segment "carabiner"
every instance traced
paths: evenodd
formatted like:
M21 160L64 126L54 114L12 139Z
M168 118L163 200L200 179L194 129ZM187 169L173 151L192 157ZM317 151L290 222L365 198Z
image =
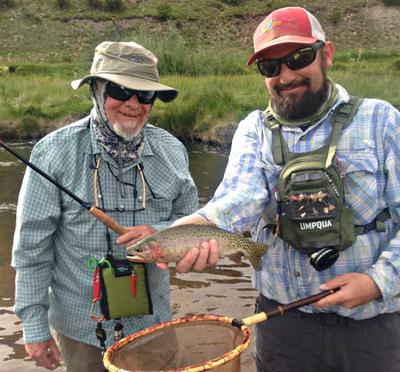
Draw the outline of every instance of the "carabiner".
M101 316L96 316L94 312L94 308L96 303L100 300L100 298L96 298L94 299L93 299L91 304L90 311L90 319L94 320L98 322L104 321L106 319L102 313Z

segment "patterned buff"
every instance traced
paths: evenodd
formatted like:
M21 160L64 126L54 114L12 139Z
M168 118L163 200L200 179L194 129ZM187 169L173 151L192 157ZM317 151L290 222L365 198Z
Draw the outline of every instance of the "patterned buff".
M90 114L92 123L94 124L94 129L97 140L103 147L108 155L117 162L118 166L121 168L129 163L138 161L144 145L144 127L131 141L127 141L115 133L112 126L107 117L105 110L106 91L105 93L107 81L98 79L93 79L90 85L91 93L94 106Z

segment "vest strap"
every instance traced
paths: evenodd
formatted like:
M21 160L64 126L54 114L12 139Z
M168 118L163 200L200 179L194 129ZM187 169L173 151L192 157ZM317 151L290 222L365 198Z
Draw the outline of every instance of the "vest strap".
M352 121L354 116L358 109L358 108L362 101L359 97L351 96L348 103L343 103L336 108L333 114L332 119L332 124L333 128L331 133L329 147L326 159L325 166L327 169L331 165L336 152L337 146L339 142L341 130L345 128Z
M363 99L351 95L349 102L340 104L334 111L332 117L332 129L328 144L328 148L323 147L320 149L326 151L326 158L325 167L327 168L331 165L336 152L338 143L339 143L341 130L345 128L351 122ZM281 125L277 119L272 114L268 108L264 112L264 122L271 131L272 135L272 153L274 161L276 165L282 165L290 159L293 154L289 149L286 142L283 137L281 130Z
M365 234L372 230L376 230L378 232L385 232L386 230L385 221L386 221L391 218L388 207L386 208L380 212L375 218L374 220L369 223L365 225L355 225L355 231L356 235L360 235Z
M268 108L264 112L264 121L271 131L272 135L272 153L275 164L280 165L284 165L284 158L282 146L281 135L281 125L270 112Z
M370 223L363 225L355 225L355 235L361 235L366 234L372 230L376 230L378 232L386 232L386 227L385 222L391 218L390 213L388 208L383 209ZM270 219L267 220L264 214L264 219L266 222L264 228L270 228L275 235L277 224Z

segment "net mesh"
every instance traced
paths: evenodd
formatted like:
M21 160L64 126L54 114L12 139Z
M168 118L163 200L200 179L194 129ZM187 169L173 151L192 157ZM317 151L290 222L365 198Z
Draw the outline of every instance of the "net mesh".
M104 356L105 367L112 372L135 371L181 371L191 372L204 371L212 369L216 372L240 371L240 354L248 347L250 340L249 330L244 325L241 330L231 325L232 318L215 315L197 315L177 319L172 321L159 324L129 336L120 341L107 350Z

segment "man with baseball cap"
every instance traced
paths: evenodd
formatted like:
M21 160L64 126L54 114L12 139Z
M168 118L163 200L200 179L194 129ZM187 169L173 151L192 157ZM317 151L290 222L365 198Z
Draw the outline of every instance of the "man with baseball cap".
M178 218L191 213L197 208L197 191L188 169L188 156L183 144L166 131L149 124L148 119L155 100L170 102L176 98L177 90L160 83L157 67L157 59L150 51L133 42L103 42L97 46L89 76L72 82L72 88L77 89L85 83L89 85L93 106L89 116L48 135L36 144L32 150L31 161L83 200L101 209L122 226L126 226L129 232L119 237L95 219L77 203L38 174L27 169L19 197L12 263L16 270L16 287L15 312L23 321L25 349L38 365L52 370L56 368L63 358L68 371L75 372L103 371L100 346L107 347L113 343L114 336L119 337L121 329L126 335L171 318L168 272L159 269L154 265L145 265L143 282L139 283L135 266L130 274L132 290L122 296L141 297L139 288L147 288L146 303L151 304L138 316L130 316L97 324L89 315L100 317L100 307L91 312L92 290L96 283L93 272L102 258L113 259L120 264L127 254L124 245L131 244L160 229L165 228ZM122 268L130 268L124 260Z
M279 305L290 303L328 289L335 290L317 303L258 324L256 342L256 363L258 372L309 372L400 371L400 222L400 113L393 106L383 100L351 98L347 90L327 78L327 71L333 64L334 46L327 38L318 20L307 10L297 7L286 7L272 12L259 24L254 35L254 52L248 59L248 65L255 63L265 79L270 99L268 107L264 112L257 110L251 113L240 123L233 140L230 156L223 180L211 201L196 213L178 220L173 224L194 223L211 223L230 231L241 232L251 231L253 239L268 245L260 271L252 271L253 284L260 294L256 311L266 311ZM218 261L218 243L211 241L200 249L192 249L177 265L177 271L185 272L193 267L198 271Z

